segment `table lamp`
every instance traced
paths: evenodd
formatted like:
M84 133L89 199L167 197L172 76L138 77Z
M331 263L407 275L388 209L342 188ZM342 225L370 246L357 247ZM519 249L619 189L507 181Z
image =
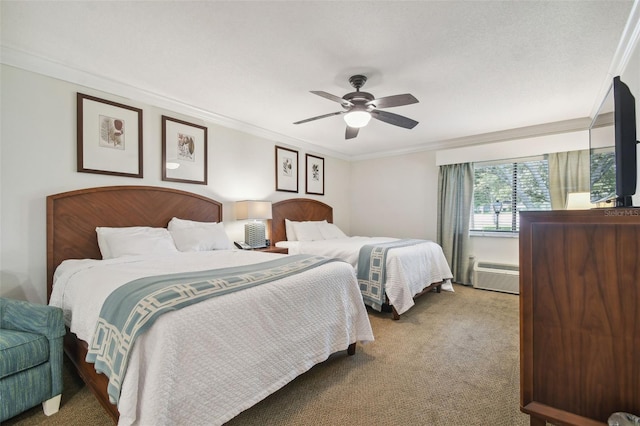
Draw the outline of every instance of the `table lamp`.
M245 224L245 242L253 248L261 248L266 247L266 236L264 220L272 219L272 206L270 201L258 201L247 200L236 202L235 206L236 216L236 220L251 220Z

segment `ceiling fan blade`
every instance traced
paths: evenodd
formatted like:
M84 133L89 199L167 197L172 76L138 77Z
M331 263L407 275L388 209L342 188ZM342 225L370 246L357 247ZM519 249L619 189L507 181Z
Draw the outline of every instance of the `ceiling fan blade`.
M400 115L384 111L371 110L372 117L381 121L404 128L411 129L413 128L419 123L416 121Z
M353 103L347 100L331 94L323 91L311 91L311 94L312 93L325 98L339 103L345 106L353 106Z
M339 115L346 113L348 111L338 111L340 112L335 112L318 116L292 123L295 124L300 124L305 123L316 120L332 116Z
M359 130L359 128L347 126L346 129L345 135L345 139L351 139L357 137Z
M373 105L377 108L386 108L407 105L420 102L412 95L410 94L399 94L401 95L396 95L385 97L380 98L372 100L366 103L366 106Z

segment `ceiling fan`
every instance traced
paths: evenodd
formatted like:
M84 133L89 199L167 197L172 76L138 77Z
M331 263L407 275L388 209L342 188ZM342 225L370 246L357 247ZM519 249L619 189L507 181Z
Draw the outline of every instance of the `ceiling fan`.
M312 93L330 100L340 103L345 110L318 116L295 122L294 124L300 124L320 119L337 115L344 115L344 119L347 124L345 139L350 139L355 138L358 134L359 128L366 126L372 117L386 123L405 128L410 129L416 126L418 122L409 118L396 114L379 110L383 108L395 107L417 103L418 101L412 94L403 94L384 97L376 99L371 93L365 92L361 92L360 89L367 81L367 77L363 75L354 75L349 78L349 82L357 91L348 93L341 98L323 91L310 91Z

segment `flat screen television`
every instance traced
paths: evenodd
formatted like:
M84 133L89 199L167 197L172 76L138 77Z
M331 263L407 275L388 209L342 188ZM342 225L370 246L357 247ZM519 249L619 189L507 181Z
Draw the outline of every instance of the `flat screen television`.
M612 207L633 207L632 198L636 191L637 169L637 152L635 98L626 84L618 76L614 78L610 89L594 118L590 127L590 175L591 203L607 203Z

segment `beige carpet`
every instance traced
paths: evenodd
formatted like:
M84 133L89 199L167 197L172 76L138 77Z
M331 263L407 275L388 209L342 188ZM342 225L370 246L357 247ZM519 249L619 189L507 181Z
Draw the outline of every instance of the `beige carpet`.
M528 417L519 411L519 383L518 296L475 289L456 285L455 292L429 293L418 300L415 306L398 321L391 321L389 314L369 313L376 341L367 345L359 345L355 356L347 358L346 353L336 354L231 421L228 426L253 425L420 425L528 425ZM78 378L66 368L65 387L60 413L46 418L39 406L5 423L20 425L107 425L111 423L103 409Z

